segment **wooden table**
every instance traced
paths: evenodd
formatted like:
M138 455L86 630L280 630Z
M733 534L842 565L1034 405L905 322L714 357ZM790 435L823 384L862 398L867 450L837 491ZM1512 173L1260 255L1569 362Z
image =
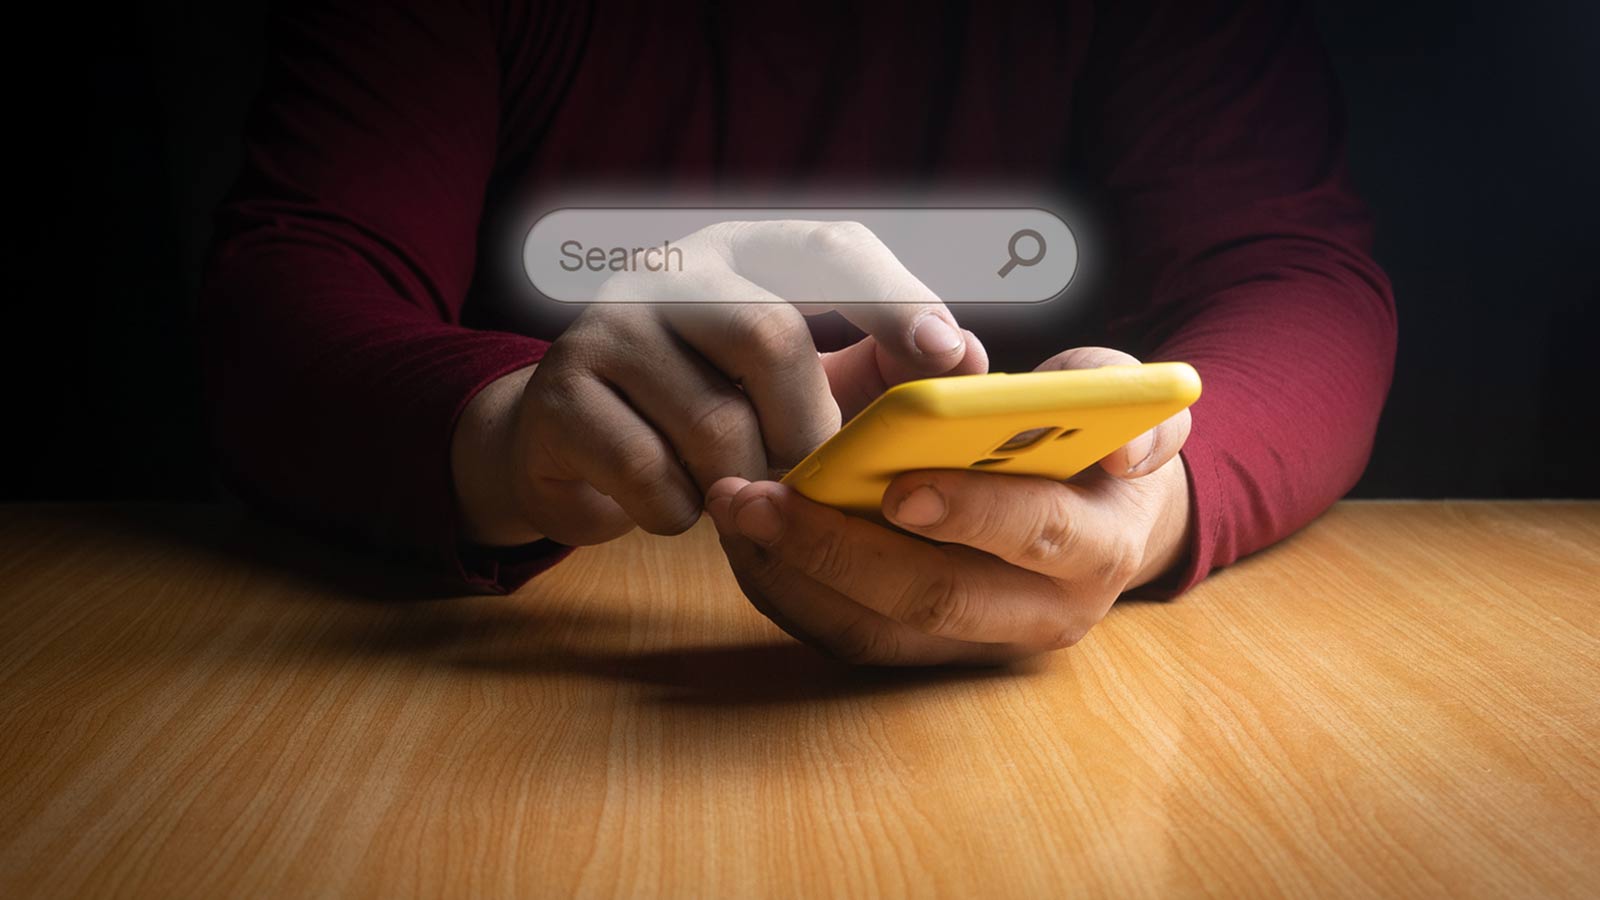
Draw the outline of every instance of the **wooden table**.
M0 897L269 895L1001 895L1600 896L1600 503L1345 503L1288 544L1220 574L1176 603L1124 602L1077 648L1005 671L849 670L788 641L742 601L706 523L676 540L638 536L580 553L512 598L423 599L411 573L330 551L222 508L0 508Z

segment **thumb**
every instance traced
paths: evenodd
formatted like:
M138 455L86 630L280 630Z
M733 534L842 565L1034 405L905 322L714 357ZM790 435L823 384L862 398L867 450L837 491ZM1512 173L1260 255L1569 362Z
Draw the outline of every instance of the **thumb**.
M1183 447L1191 429L1191 414L1185 408L1149 431L1136 437L1101 460L1100 465L1108 474L1120 478L1137 478L1155 471L1172 459ZM1091 369L1109 366L1131 366L1140 364L1139 360L1125 352L1103 347L1081 347L1064 351L1052 357L1037 367L1036 371Z

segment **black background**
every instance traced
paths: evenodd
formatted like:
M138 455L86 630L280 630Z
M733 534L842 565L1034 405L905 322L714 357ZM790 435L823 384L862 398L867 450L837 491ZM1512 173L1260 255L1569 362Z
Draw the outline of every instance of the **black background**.
M1402 320L1398 371L1371 465L1355 495L1398 497L1600 497L1594 454L1600 379L1594 374L1600 292L1600 4L1585 2L1327 2L1317 4L1324 36L1343 80L1351 125L1351 156L1358 183L1379 214L1378 257L1394 281ZM148 0L100 9L73 8L15 28L10 72L13 230L3 392L8 452L0 499L198 499L217 495L206 460L190 317L213 208L239 164L238 133L262 63L262 2L190 3Z

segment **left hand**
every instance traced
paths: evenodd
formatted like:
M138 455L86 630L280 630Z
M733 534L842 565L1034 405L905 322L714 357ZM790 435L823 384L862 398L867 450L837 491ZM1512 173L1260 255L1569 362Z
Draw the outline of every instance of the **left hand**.
M1070 481L959 470L905 472L891 483L882 501L883 516L910 535L814 503L781 483L728 477L708 489L706 504L741 587L756 607L789 633L836 656L863 664L902 665L1003 662L1075 644L1102 618L1123 591L1155 579L1177 564L1187 543L1188 491L1182 459L1177 455L1189 432L1189 413L1185 410L1106 457L1101 466ZM1052 357L1040 370L1137 364L1129 355L1103 348L1077 348Z

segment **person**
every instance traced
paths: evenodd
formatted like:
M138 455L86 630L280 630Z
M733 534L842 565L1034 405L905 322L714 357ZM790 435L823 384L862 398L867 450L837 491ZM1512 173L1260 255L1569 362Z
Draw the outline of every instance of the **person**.
M889 664L998 662L1073 644L1129 589L1175 596L1214 570L1300 529L1350 488L1364 467L1391 375L1397 328L1390 287L1369 253L1370 218L1347 177L1336 86L1304 5L1259 0L1157 0L1006 5L814 4L799 12L757 4L387 3L300 3L275 19L273 59L250 122L244 171L222 208L202 301L209 405L222 474L245 498L296 520L429 554L477 590L510 590L557 561L571 545L601 543L634 528L677 534L708 512L739 583L755 606L792 634L851 661ZM960 312L930 297L819 319L783 302L730 305L694 317L663 307L597 304L558 325L505 326L507 221L540 197L572 187L627 182L719 191L752 184L823 190L853 185L1016 185L1079 192L1103 218L1105 274L1092 302L1054 319ZM958 470L900 475L882 501L889 528L813 504L772 480L889 384L917 377L1006 369L1098 367L1137 359L1189 361L1206 382L1200 402L1069 483ZM821 225L807 252L857 255L863 280L879 277L868 234Z

